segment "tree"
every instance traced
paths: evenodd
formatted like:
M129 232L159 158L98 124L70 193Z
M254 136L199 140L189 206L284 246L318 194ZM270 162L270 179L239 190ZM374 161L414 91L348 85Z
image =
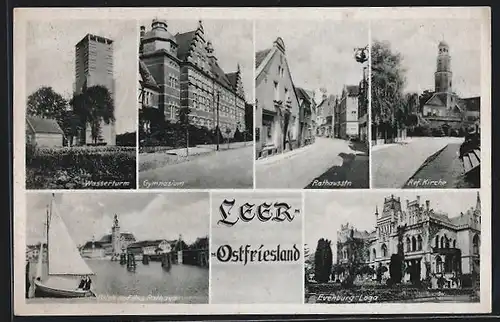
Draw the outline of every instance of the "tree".
M419 95L419 111L420 113L423 111L423 107L428 100L433 96L434 92L430 90L424 90L424 92L423 93Z
M394 137L398 129L404 128L404 101L402 92L405 84L405 71L401 65L402 55L394 52L390 49L390 44L386 42L374 41L371 51L372 63L372 117L375 133L375 138L379 138L379 132L383 139L389 139Z
M101 126L101 122L108 124L115 121L114 112L114 102L110 92L105 86L98 85L85 88L84 86L82 93L75 93L71 102L74 111L80 118L81 124L86 125L84 126L90 125L93 143L97 143L102 131Z
M43 118L50 118L55 120L61 125L64 119L65 114L68 102L59 94L52 89L52 87L41 87L36 91L30 95L29 95L27 103L27 115L31 116L35 116Z
M333 258L331 248L331 241L321 238L318 242L315 254L314 263L315 279L317 282L324 283L328 282L332 270Z
M395 284L399 284L402 280L404 268L403 269L404 263L404 244L403 240L407 225L402 226L397 226L397 236L398 240L397 249L397 253L392 255L390 261L389 270L391 278L391 283Z
M190 110L189 106L185 106L178 109L178 123L185 134L186 148L186 152L188 156L189 153L189 115L191 112L191 108Z

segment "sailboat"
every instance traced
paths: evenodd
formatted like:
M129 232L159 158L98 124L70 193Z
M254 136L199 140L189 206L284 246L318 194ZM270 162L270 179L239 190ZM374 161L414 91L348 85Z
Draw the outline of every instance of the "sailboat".
M70 298L85 297L96 297L95 293L89 290L78 289L79 277L96 275L94 273L81 256L68 230L54 204L53 199L47 212L46 227L47 241L47 257L48 277L42 281L43 250L44 244L40 243L40 249L37 270L34 282L34 297Z

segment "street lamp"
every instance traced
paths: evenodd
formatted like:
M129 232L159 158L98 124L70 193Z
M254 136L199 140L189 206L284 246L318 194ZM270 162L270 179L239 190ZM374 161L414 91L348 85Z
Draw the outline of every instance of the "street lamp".
M216 130L217 142L217 146L216 150L219 151L219 143L220 145L219 139L220 141L219 134L219 110L220 94L220 90L217 91L217 96L216 113Z
M367 87L366 72L367 66L363 66L363 77L359 91L360 99L358 104L359 108L358 115L367 115ZM358 63L363 64L367 62L369 57L368 56L368 45L364 46L366 47L355 48L355 52L354 57ZM358 132L359 139L363 140L360 134L362 133ZM368 135L368 128L366 128L366 135ZM366 127L368 127L368 121L366 121Z

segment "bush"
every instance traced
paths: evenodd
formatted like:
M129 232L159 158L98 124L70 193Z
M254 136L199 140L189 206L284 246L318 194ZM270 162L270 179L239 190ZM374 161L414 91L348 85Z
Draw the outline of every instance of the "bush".
M111 182L128 183L111 187L115 189L129 189L135 187L136 175L136 152L135 148L106 146L103 147L48 148L38 149L31 159L26 165L26 170L27 180L26 184L28 189L64 188L73 189L83 188L90 189L95 189L95 186L85 186L86 182L91 181L95 183L100 182ZM109 185L100 187L110 189Z
M116 145L119 146L124 146L135 147L136 145L136 133L134 132L129 132L121 134L120 134L116 136Z

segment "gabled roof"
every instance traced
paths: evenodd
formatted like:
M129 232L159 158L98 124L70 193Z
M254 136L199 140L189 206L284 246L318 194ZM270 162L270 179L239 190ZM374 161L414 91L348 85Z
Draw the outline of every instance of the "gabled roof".
M228 80L232 87L236 88L237 86L237 77L238 73L236 72L232 72L234 73L229 73L225 74Z
M215 60L210 60L210 62L209 62L212 72L215 76L215 77L219 82L228 87L232 88L232 86L229 80L226 75L222 69Z
M64 135L64 133L58 124L54 119L35 117L37 116L26 116L26 120L28 124L28 125L35 133L39 133L58 134Z
M465 98L461 100L462 103L466 111L471 112L479 112L480 110L480 97L471 97L469 98Z
M432 97L425 103L425 105L440 106L446 106L447 98L447 94L445 93L434 93Z
M299 99L301 99L306 100L310 102L311 101L311 97L308 95L307 91L302 88L298 87L296 87L296 92Z
M102 243L97 241L93 242L92 241L88 241L80 248L83 249L91 249L96 248L94 249L99 249L103 248L103 247Z
M267 56L271 50L271 48L267 49L256 52L255 57L256 61L255 62L255 68L257 69L261 64Z
M348 96L358 96L359 94L359 86L355 85L347 85L346 87L346 91Z
M176 40L178 45L177 55L180 60L185 60L189 52L191 44L196 34L196 30L192 31L191 31L183 33L179 33L175 35Z
M151 74L146 64L140 59L139 60L139 70L142 81L143 84L152 87L158 88L158 86L155 80Z

